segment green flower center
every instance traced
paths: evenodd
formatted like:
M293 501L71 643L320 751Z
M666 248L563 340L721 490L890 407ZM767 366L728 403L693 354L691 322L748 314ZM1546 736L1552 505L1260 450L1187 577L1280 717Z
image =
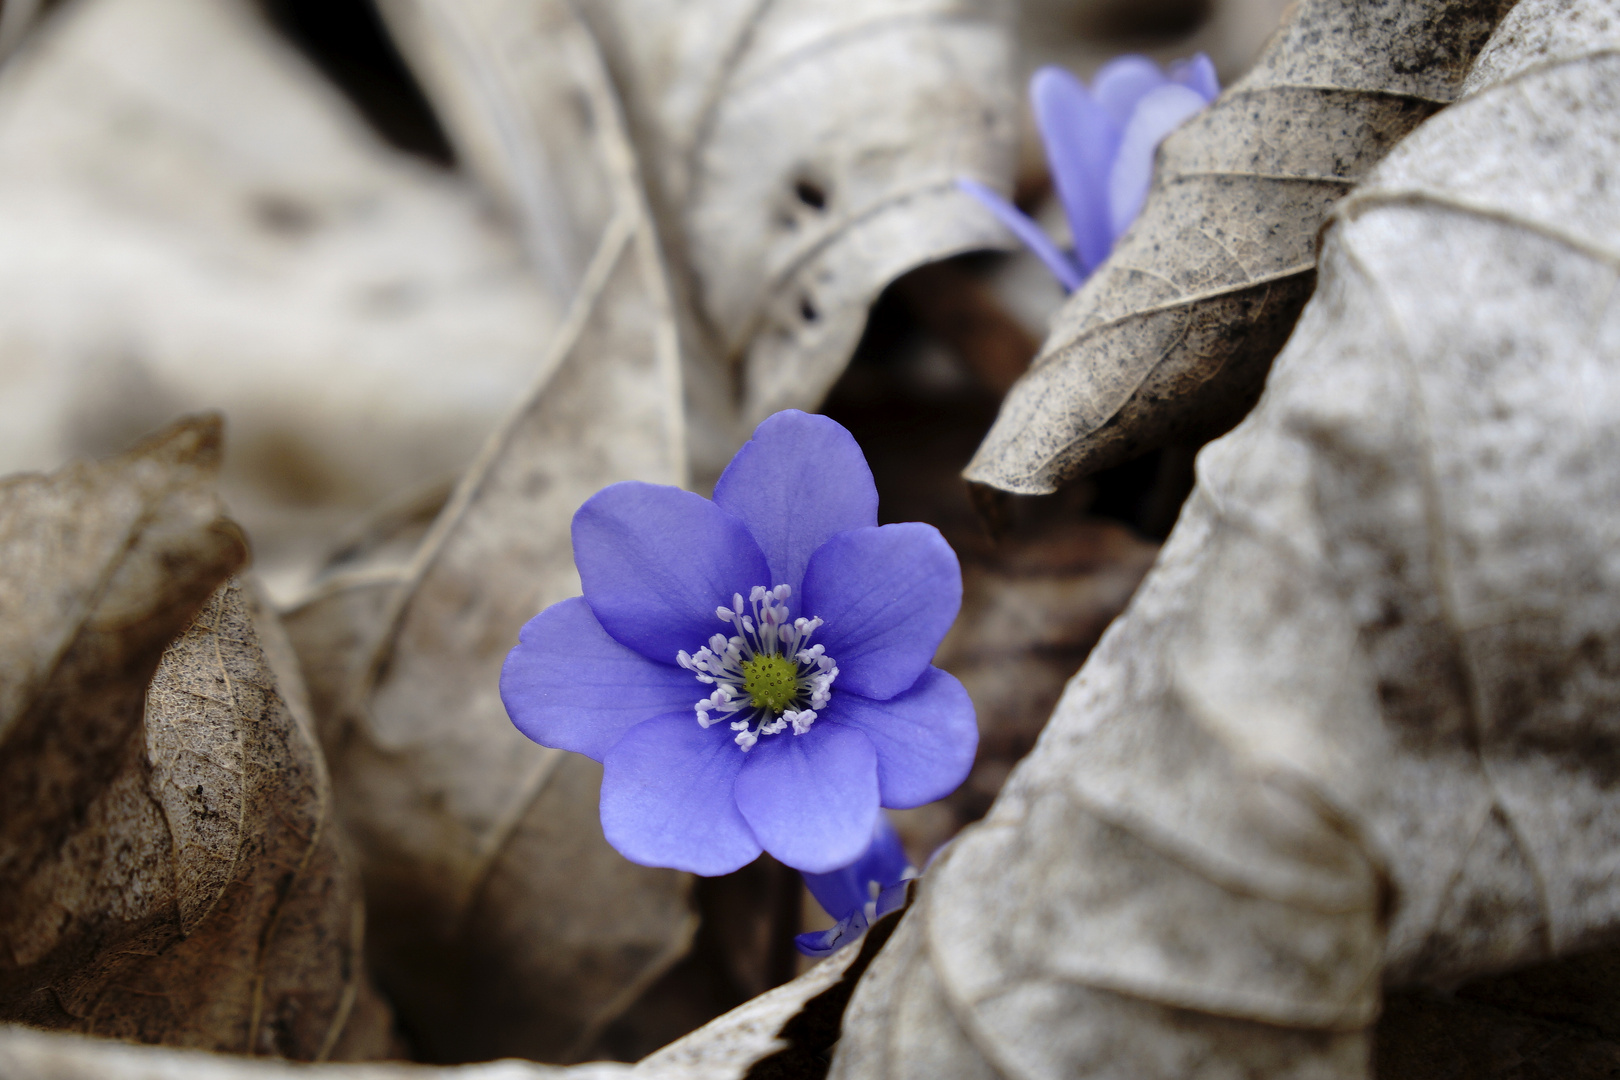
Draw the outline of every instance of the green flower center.
M797 663L779 654L757 654L741 664L743 687L756 705L779 715L792 704L799 693Z

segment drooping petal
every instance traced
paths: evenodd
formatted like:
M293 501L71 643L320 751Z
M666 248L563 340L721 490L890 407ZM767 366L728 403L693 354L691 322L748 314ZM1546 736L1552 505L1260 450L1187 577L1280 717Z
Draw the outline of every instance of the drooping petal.
M685 708L695 725L694 703L705 694L691 673L669 664L656 663L615 640L604 630L583 598L577 597L554 604L529 621L520 631L519 644L509 654L500 675L500 695L514 724L529 738L543 745L584 754L600 762L606 753L630 728L655 716Z
M609 843L628 859L641 865L673 868L707 876L726 874L754 860L762 849L738 808L733 792L745 759L723 726L704 730L689 711L652 718L630 729L605 755L600 810L603 832Z
M1049 171L1071 229L1077 261L1083 276L1091 273L1108 255L1112 241L1108 211L1108 176L1122 131L1076 77L1062 68L1049 66L1039 69L1030 80L1030 96L1035 119L1043 141Z
M1061 251L1047 236L1038 224L997 193L977 181L967 178L957 178L957 186L982 204L992 213L1034 254L1042 261L1065 289L1072 292L1083 282L1085 276L1075 261Z
M835 696L825 715L829 722L854 727L865 733L877 751L880 794L883 806L898 809L922 805L950 794L963 782L972 766L979 738L973 705L958 679L937 668L930 667L910 690L882 702L847 693Z
M870 912L864 907L841 919L838 924L826 931L800 934L795 937L795 946L801 954L815 958L825 957L860 938L869 927L869 919L878 919L905 906L909 897L909 882L904 881L883 890L879 895Z
M886 814L876 814L873 831L865 851L851 865L823 874L803 873L804 882L824 910L835 919L845 919L875 898L872 883L876 883L878 893L914 873L901 844L898 834ZM880 757L880 786L881 790L881 761Z
M789 409L770 416L757 427L751 440L736 453L716 484L713 502L743 522L764 554L770 568L769 586L787 583L797 595L809 556L832 535L849 529L877 525L878 496L869 466L851 433L830 418Z
M735 786L736 804L763 848L784 864L808 873L825 873L849 864L859 857L870 840L879 802L876 753L867 737L855 728L817 724L803 735L784 734L762 739L747 753Z
M795 936L795 946L802 955L817 959L829 956L863 936L868 928L868 921L863 907L842 918L837 924L828 930L802 933Z
M961 606L961 577L956 555L935 528L921 523L911 522L854 530L834 536L812 556L804 578L804 611L825 620L815 639L836 662L839 670L835 689L884 701L910 688L925 670Z
M1214 65L1208 56L1200 52L1188 58L1171 62L1168 71L1170 80L1195 91L1207 102L1213 102L1220 92L1219 80Z
M1124 128L1141 100L1154 90L1167 84L1168 78L1151 59L1141 55L1127 54L1111 60L1099 69L1092 82L1091 94L1120 128Z
M585 502L573 517L572 540L585 598L604 629L616 640L654 661L672 664L679 650L696 651L716 632L731 632L715 615L717 606L729 605L735 592L747 596L752 586L768 584L769 566L743 522L701 496L672 487L629 481L608 486Z
M1155 89L1143 98L1126 126L1110 178L1109 194L1111 225L1116 238L1123 234L1139 213L1151 184L1155 153L1160 142L1190 117L1205 108L1207 103L1198 92L1177 84L1168 84Z

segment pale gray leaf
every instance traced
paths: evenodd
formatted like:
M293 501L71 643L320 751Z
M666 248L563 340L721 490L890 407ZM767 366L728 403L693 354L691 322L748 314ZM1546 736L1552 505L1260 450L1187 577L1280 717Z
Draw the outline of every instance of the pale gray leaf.
M695 463L711 480L758 420L780 408L814 408L844 369L879 290L910 268L954 253L1004 243L998 227L953 185L967 175L1002 188L1009 182L1015 132L1011 8L1004 0L892 0L854 5L823 0L606 0L578 6L599 39L624 103L680 301Z
M1613 722L1620 691L1620 568L1620 473L1620 380L1609 360L1620 346L1620 190L1620 14L1611 0L1527 0L1500 26L1468 95L1405 139L1338 210L1324 242L1319 286L1248 420L1199 456L1199 483L1152 574L1069 687L1034 753L1016 769L986 821L963 834L924 878L919 905L856 990L832 1077L1367 1077L1383 989L1389 991L1390 1080L1437 1080L1486 1055L1464 1041L1491 1033L1505 1053L1476 1076L1514 1077L1528 1060L1566 1077L1607 1077L1620 1059L1612 943L1620 929L1620 815ZM1421 1051L1425 1023L1458 1047L1459 1059Z
M221 485L226 502L254 538L257 570L281 601L298 593L335 535L354 515L427 484L454 480L521 392L562 315L470 182L382 144L333 86L265 24L249 0L76 0L62 5L0 73L0 290L9 300L0 312L0 472L52 468L72 456L110 454L182 412L222 408L233 427Z
M1510 0L1303 0L1249 72L1211 107L1163 142L1152 187L1141 214L1110 257L1061 309L1032 368L1010 392L994 426L965 472L969 480L1008 492L1040 494L1174 440L1198 442L1231 426L1251 406L1314 285L1317 234L1329 210L1403 135L1454 98L1473 59Z
M539 265L564 291L570 307L557 337L535 364L532 386L456 488L407 568L350 567L287 619L319 702L343 814L362 850L379 975L429 1054L442 1060L505 1053L572 1061L688 947L694 928L687 875L630 864L603 841L597 811L600 767L587 759L535 746L514 729L498 696L499 670L523 623L548 605L580 592L567 530L573 512L589 495L620 479L680 484L686 479L679 371L667 287L610 86L589 34L561 2L525 5L511 38L492 38L485 20L517 9L498 5L391 5L391 19L438 100L460 103L446 112L453 133L474 159L515 182L560 162L567 172L525 221ZM494 117L495 134L477 126Z

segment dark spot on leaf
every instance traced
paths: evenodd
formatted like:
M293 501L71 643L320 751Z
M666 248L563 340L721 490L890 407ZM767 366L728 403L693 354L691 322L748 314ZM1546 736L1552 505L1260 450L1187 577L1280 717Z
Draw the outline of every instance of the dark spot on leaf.
M799 311L803 319L807 322L816 322L819 318L819 313L817 309L810 298L807 296L801 298Z
M252 202L251 212L256 222L267 231L289 237L302 236L314 229L318 223L317 214L308 204L285 195L271 193L258 195Z
M801 203L818 211L825 209L828 201L827 193L823 185L811 180L802 178L795 182L794 189L795 195Z

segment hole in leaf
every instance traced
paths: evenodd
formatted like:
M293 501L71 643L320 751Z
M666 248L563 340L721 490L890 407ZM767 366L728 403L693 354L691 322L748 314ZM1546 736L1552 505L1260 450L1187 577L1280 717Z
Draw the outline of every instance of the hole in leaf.
M801 203L818 211L825 209L827 202L827 193L821 185L808 179L801 179L795 182L794 188L795 194Z

